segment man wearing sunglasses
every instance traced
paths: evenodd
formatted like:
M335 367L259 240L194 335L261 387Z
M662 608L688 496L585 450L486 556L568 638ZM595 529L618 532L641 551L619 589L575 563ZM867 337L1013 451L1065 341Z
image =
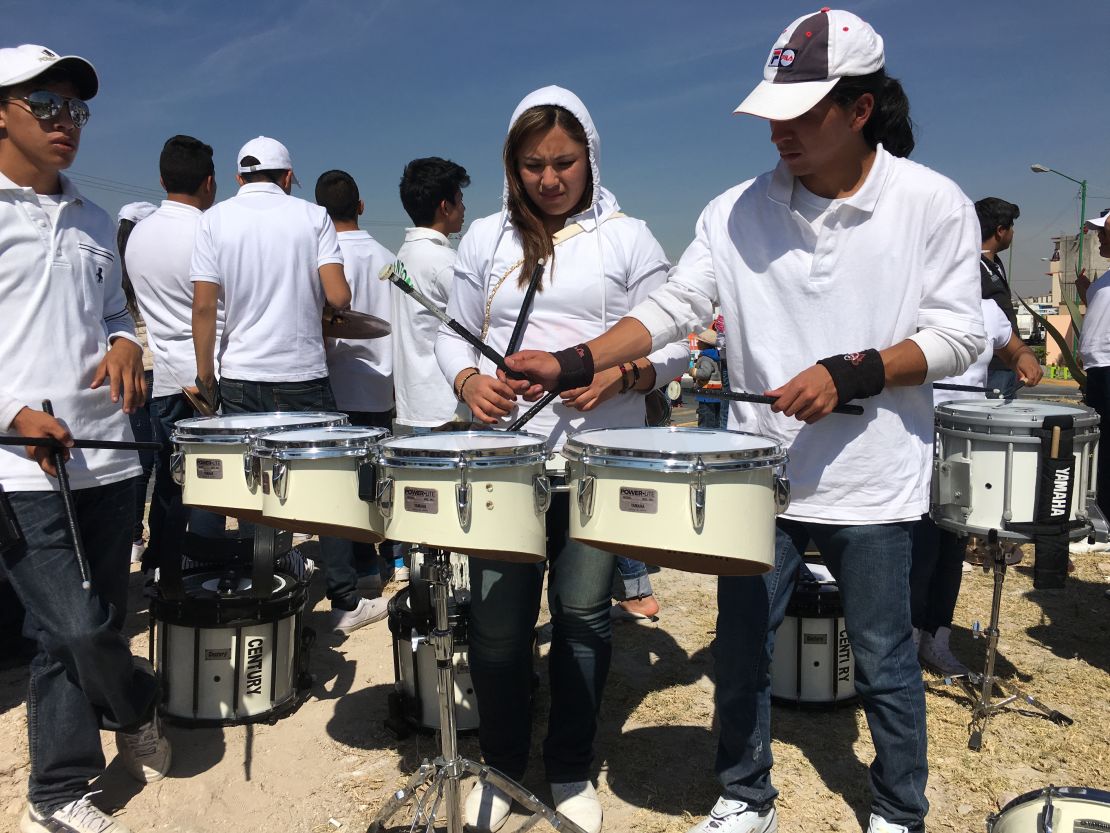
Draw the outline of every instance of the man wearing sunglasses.
M73 164L99 79L89 61L33 45L0 49L0 300L6 313L0 333L0 434L53 438L70 447L73 437L117 441L133 440L127 416L145 401L141 352L122 292L113 218L83 197L61 172ZM127 833L126 828L88 802L89 783L105 771L100 729L114 730L123 767L141 781L157 780L167 772L171 755L154 713L159 685L150 669L137 666L121 630L126 612L128 567L138 459L134 452L65 448L78 528L87 553L89 589L84 589L50 448L0 448L0 565L28 612L26 632L38 642L38 653L31 666L28 705L30 771L27 808L20 822L20 833ZM57 420L42 408L51 399Z

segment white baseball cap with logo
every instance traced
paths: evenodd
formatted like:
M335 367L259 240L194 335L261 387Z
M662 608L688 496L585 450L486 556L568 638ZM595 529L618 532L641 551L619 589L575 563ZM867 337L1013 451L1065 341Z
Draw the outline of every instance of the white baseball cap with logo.
M883 40L866 22L850 12L824 7L819 12L797 18L775 41L764 69L764 79L734 111L774 120L788 120L803 115L830 92L840 78L867 75L883 69L885 61Z
M1099 216L1086 220L1085 227L1092 230L1107 228L1106 224L1108 219L1110 219L1110 208L1101 212Z
M240 150L237 157L237 168L239 174L273 170L293 170L291 156L288 150L280 141L264 136L260 136L247 142ZM258 164L244 165L243 160L247 157L253 157L258 160ZM299 182L294 174L293 182L299 186Z
M0 48L0 86L11 86L32 80L55 67L62 66L67 68L77 89L78 97L84 100L89 100L97 94L99 84L97 74L92 64L84 58L74 55L63 56L44 46L32 44L24 44L16 47Z

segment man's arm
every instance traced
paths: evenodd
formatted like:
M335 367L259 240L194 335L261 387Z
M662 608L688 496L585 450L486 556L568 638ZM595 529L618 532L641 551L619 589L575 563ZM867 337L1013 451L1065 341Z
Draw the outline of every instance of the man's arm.
M1010 339L1004 347L995 350L995 355L1009 366L1024 384L1031 387L1037 385L1043 377L1043 370L1034 352L1016 334L1011 332Z
M352 294L341 263L327 263L319 266L318 271L328 305L333 308L341 310L349 307L352 299Z
M192 330L198 377L211 391L216 385L215 370L215 350L218 297L220 288L218 284L206 281L195 281L193 285L192 322Z

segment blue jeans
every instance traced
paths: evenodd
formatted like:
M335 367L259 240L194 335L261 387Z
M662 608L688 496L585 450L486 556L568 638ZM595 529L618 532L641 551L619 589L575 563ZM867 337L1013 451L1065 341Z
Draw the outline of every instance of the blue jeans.
M598 712L611 658L610 591L614 568L613 555L568 539L569 506L566 494L555 494L546 517L550 571L548 598L553 624L549 666L551 707L543 754L547 780L556 784L589 779ZM480 716L479 741L485 762L518 781L525 772L531 740L532 640L539 609L545 565L470 558L470 572L472 593L469 656Z
M2 564L27 614L24 633L38 643L38 654L31 663L27 705L31 770L27 798L37 809L48 813L88 792L89 782L103 773L105 766L99 729L134 729L151 718L159 687L153 675L135 668L127 639L121 633L126 614L130 543L134 518L136 479L74 491L78 523L89 563L91 591L83 590L60 492L14 492L7 494L26 540L3 554Z
M989 372L986 387L999 390L1004 398L1011 398L1016 394L1018 386L1017 376L1015 372L1009 369L1004 369L993 370Z
M1087 385L1084 397L1085 404L1099 413L1103 433L1107 432L1106 426L1110 426L1110 366L1086 368ZM1099 441L1097 456L1097 483L1095 484L1097 496L1097 505L1106 517L1110 519L1110 437L1106 442Z
M137 542L142 541L144 530L143 518L145 510L147 489L151 477L155 470L157 452L143 450L138 452L142 471L135 489L136 509L132 541ZM128 416L135 440L139 442L148 442L157 441L153 424L151 392L153 385L153 371L145 371L145 378L147 394L144 405ZM152 528L149 542L154 543L155 535ZM157 489L157 478L154 485Z
M870 768L872 811L892 823L920 832L928 806L924 793L927 779L925 708L922 678L911 635L909 579L913 523L851 526L778 521L774 570L762 577L723 577L719 579L717 637L713 644L717 676L716 703L720 732L716 769L725 796L762 809L772 804L778 793L771 784L770 665L776 630L783 620L807 540L812 539L838 584L845 611L846 626L856 662L856 688L862 701L877 754Z
M720 427L722 405L721 401L716 400L710 401L698 400L697 408L698 428L705 428L716 429Z
M911 617L913 626L934 635L939 627L950 627L962 581L963 565L967 537L939 528L927 513L916 525L913 534L912 566L910 575L911 597Z
M615 556L615 572L612 590L613 598L621 601L653 595L653 590L645 563L623 556Z
M329 380L327 376L317 379L294 382L257 382L231 379L224 377L218 380L223 412L228 414L285 411L319 411L336 412L336 406Z

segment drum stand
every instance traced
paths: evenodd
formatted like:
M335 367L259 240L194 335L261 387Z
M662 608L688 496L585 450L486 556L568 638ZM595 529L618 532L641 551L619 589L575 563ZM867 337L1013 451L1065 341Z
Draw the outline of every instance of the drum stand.
M518 828L517 833L529 830L545 819L554 830L570 833L586 833L579 826L549 808L521 785L494 769L460 756L457 745L454 694L455 688L453 635L449 620L448 601L451 590L452 568L449 551L429 548L425 568L430 585L436 621L430 639L435 651L438 679L440 756L433 760L425 759L405 787L396 791L384 805L369 826L367 833L382 833L385 824L404 806L412 800L415 815L406 829L412 833L421 830L432 833L441 803L445 803L446 833L464 833L464 820L462 806L461 778L468 773L496 787L534 814Z
M1002 589L1007 567L1004 551L998 541L997 530L993 529L988 532L986 551L990 557L994 576L994 584L990 622L985 635L988 641L983 674L971 672L926 683L926 688L933 689L953 684L961 686L972 700L968 747L972 751L980 751L987 723L991 715L1004 710L1012 703L1018 702L1037 710L1038 714L1018 710L1019 714L1045 717L1059 725L1072 725L1073 719L1047 706L1015 685L993 675L1000 632L999 623ZM975 638L984 638L977 621L972 631ZM993 700L995 688L1003 697L997 701Z

